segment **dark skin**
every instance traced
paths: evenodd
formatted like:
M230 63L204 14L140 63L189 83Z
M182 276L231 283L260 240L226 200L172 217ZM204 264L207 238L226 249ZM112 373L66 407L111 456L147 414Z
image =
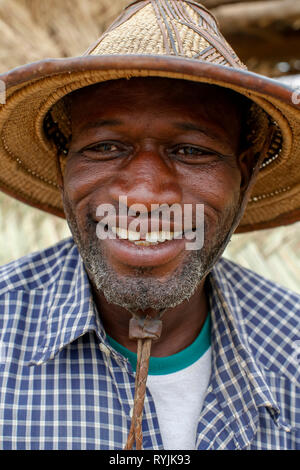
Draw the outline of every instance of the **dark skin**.
M241 112L239 103L221 89L217 90L208 86L158 78L150 79L119 80L86 88L74 94L71 107L72 139L63 179L61 181L63 196L75 215L78 228L84 239L88 211L103 203L117 204L120 193L127 196L129 205L136 203L143 203L150 213L150 204L204 204L208 230L207 237L213 237L218 232L223 213L229 212L243 197L251 177L254 159L250 151L242 153L240 145L241 123ZM182 350L193 342L199 333L207 315L208 305L204 277L190 299L166 311L163 318L163 331L160 339L152 345L152 356L167 356ZM119 248L107 241L102 241L107 262L119 276L132 276L137 268L143 266L146 273L166 283L172 273L180 267L188 253L183 249L170 248L167 254L157 251L157 257L147 256L147 251L137 247L119 252ZM93 289L93 295L107 333L117 341L132 351L136 351L136 342L128 339L128 325L132 313L121 307L107 302L101 291L97 290L90 278ZM140 312L155 316L157 311Z

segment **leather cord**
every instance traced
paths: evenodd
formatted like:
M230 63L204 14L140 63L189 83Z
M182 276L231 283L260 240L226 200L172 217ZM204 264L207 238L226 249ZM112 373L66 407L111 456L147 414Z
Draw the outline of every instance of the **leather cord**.
M149 364L152 342L152 341L160 338L162 327L162 323L161 318L164 312L163 309L155 319L148 316L144 317L139 317L135 316L130 320L129 329L129 338L137 340L137 363L135 381L135 386L134 403L131 423L129 432L124 450L132 450L135 442L136 444L136 450L142 450L143 437L142 432L142 423L144 403L146 391L146 385L149 369Z
M143 440L142 431L142 420L144 403L146 388L146 383L148 375L150 354L151 349L152 339L138 339L138 357L136 375L134 404L131 425L126 444L124 450L132 450L133 448L134 442L136 442L136 450L142 450L142 444Z

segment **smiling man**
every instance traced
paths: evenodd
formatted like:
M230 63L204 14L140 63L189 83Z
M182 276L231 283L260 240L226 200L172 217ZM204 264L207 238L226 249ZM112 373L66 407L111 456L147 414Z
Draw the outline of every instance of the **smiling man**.
M248 72L221 35L212 15L197 2L173 0L135 1L83 57L30 64L2 76L7 86L7 101L0 110L1 136L2 190L48 212L66 217L73 237L43 251L1 267L0 283L2 360L1 377L0 447L6 449L299 449L299 368L297 352L299 341L299 296L239 266L220 258L233 232L267 228L295 222L300 216L299 181L300 111L291 99L293 91L264 77Z
M128 316L130 311L157 310L174 307L189 299L198 287L197 302L189 316L191 326L177 336L190 334L187 344L166 343L165 355L190 343L199 329L207 310L204 292L200 284L223 248L237 216L244 188L247 186L254 162L241 157L241 124L245 99L232 92L205 85L159 78L133 78L129 81L119 80L88 87L71 95L72 137L62 182L64 206L68 221L95 288L96 298L102 296L111 303L126 308L121 316L119 312L110 327L124 329L125 339L128 335ZM174 238L175 228L168 234L167 239L149 241L151 222L144 242L116 237L99 241L96 234L97 207L109 204L118 211L120 195L126 196L127 207L143 203L146 219L153 217L152 206L166 204L171 207L176 204L184 209L188 203L195 208L198 203L205 206L205 239L203 249L187 251L185 238ZM165 314L164 321L170 320L181 332L185 304L177 314ZM113 306L107 304L107 321L111 322ZM152 346L163 351L159 342ZM103 312L105 299L99 300ZM124 223L126 228L132 218ZM200 104L195 109L195 100ZM151 102L146 98L151 94Z

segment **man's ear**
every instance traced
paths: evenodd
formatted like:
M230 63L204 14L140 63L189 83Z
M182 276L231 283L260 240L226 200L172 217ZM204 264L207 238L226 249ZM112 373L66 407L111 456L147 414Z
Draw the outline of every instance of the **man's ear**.
M256 165L258 156L254 151L253 147L251 147L239 154L239 158L238 162L241 174L241 182L240 187L241 195L243 195L247 189L251 180L253 176L253 171Z

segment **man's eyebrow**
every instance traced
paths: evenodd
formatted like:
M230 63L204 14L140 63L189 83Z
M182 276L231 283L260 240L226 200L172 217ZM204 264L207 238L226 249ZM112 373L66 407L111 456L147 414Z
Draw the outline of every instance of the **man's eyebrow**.
M82 127L81 131L84 131L101 127L110 126L114 126L121 125L122 123L122 121L117 119L100 119L100 120L89 122L85 125Z
M173 123L174 127L180 130L187 131L194 131L199 132L207 136L216 141L220 141L220 136L215 132L211 129L201 125L196 124L192 122L186 121L177 121ZM115 126L122 125L123 121L119 119L102 119L98 120L89 122L80 129L82 133L89 130L107 126Z
M204 126L197 125L191 122L185 121L181 122L175 122L174 125L177 128L181 130L188 131L196 131L208 136L214 140L220 141L220 136L215 132L211 129L208 128Z

